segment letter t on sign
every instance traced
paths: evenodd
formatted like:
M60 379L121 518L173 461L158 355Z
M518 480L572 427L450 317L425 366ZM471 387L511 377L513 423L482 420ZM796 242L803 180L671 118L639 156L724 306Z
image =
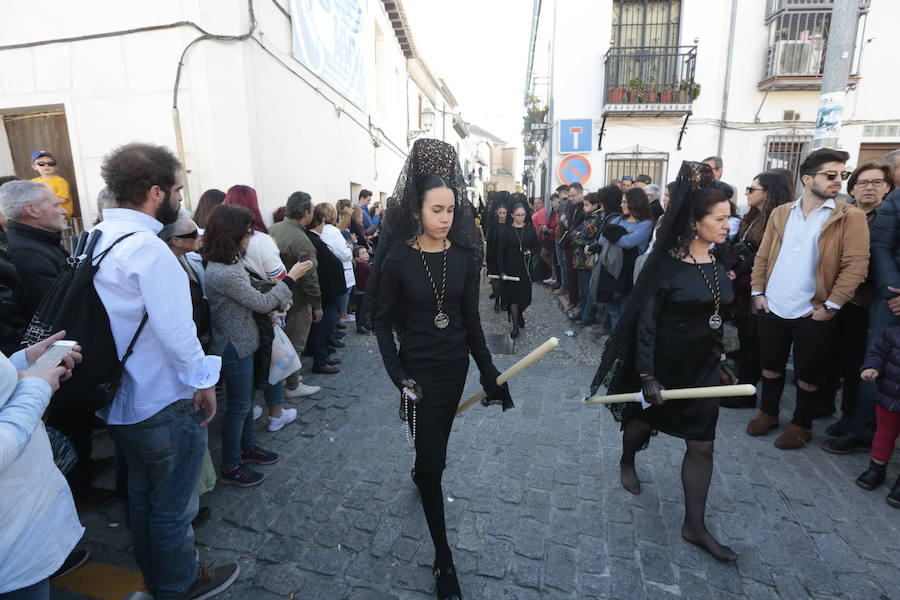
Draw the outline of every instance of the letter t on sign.
M569 130L573 137L573 144L572 144L574 148L578 148L579 146L578 140L579 136L582 131L582 127L570 127Z

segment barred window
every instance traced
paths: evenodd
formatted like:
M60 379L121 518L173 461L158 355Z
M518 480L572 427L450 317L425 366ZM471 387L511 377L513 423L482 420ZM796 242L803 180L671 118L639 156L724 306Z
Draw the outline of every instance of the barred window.
M809 153L812 136L804 135L784 135L780 136L768 136L766 140L765 170L778 168L790 170L792 174L799 189L799 166L805 156Z
M648 175L654 184L664 187L667 182L667 173L668 155L654 154L625 154L607 153L606 158L606 180L604 185L608 185L615 179L621 180L622 176L630 176L635 179L638 175Z

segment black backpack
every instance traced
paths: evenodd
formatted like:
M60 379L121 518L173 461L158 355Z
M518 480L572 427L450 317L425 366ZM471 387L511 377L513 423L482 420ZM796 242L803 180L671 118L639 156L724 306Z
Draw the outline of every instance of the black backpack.
M119 359L107 312L95 288L93 279L106 255L120 242L134 234L134 232L124 235L113 242L106 250L94 257L93 252L102 234L98 229L90 234L84 233L79 237L76 247L65 268L45 295L25 331L23 343L30 345L38 342L61 330L66 329L66 338L77 341L82 349L83 361L72 371L72 377L61 384L61 390L69 394L84 396L97 396L98 387L102 391L105 403L111 402L117 390L125 362L131 354L134 346L148 318L145 314L123 358Z

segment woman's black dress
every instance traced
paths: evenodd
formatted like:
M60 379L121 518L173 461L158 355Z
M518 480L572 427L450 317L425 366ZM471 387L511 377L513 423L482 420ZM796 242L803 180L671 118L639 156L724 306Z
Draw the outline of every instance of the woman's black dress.
M494 221L488 225L485 237L486 241L486 259L487 273L490 275L501 275L498 265L499 257L499 247L500 233L509 226Z
M714 310L713 295L695 264L669 257L661 270L662 276L654 295L646 304L638 320L636 365L640 373L653 373L659 382L668 389L719 385L720 357L723 352L722 329L715 330L709 327L708 321ZM662 432L688 440L710 441L714 439L719 409L719 398L674 400L659 406L627 411L623 417L636 417ZM720 316L733 300L732 286L724 267L718 260L715 264L721 293ZM704 271L710 284L715 287L713 263L699 265Z
M412 378L422 387L423 397L416 409L416 474L441 473L445 464L447 442L466 379L470 352L482 373L497 374L485 341L478 310L480 265L476 264L470 251L458 246L449 247L447 258L447 285L442 311L449 316L449 325L444 329L438 329L433 322L437 312L435 293L418 250L406 245L390 249L379 283L378 298L373 324L385 368L394 384L400 389L403 379ZM438 292L442 288L443 252L425 252L424 256ZM399 353L394 340L393 325L400 322Z
M529 266L531 257L534 256L539 246L539 241L532 225L526 224L523 228L517 228L512 226L504 227L499 236L499 251L498 262L499 274L518 277L519 282L502 280L502 299L503 305L517 304L523 312L530 304L532 299L532 283Z

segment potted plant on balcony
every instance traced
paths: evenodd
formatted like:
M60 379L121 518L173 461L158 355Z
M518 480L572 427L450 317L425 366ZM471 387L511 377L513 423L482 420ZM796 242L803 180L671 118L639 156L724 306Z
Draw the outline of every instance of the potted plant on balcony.
M657 103L658 99L658 88L655 79L652 79L644 84L644 88L641 93L641 101L646 104Z
M692 101L696 101L698 98L700 94L701 88L701 84L698 82L694 82L692 96Z
M525 149L525 155L528 156L533 156L535 153L536 147L534 143L527 143Z
M613 104L620 104L624 103L625 99L626 91L624 87L613 87L608 89L608 103Z
M635 77L628 81L628 103L635 104L639 102L640 96L640 92L641 82L640 78Z
M671 86L665 85L661 88L659 95L659 102L663 104L671 104L673 101L673 91Z

